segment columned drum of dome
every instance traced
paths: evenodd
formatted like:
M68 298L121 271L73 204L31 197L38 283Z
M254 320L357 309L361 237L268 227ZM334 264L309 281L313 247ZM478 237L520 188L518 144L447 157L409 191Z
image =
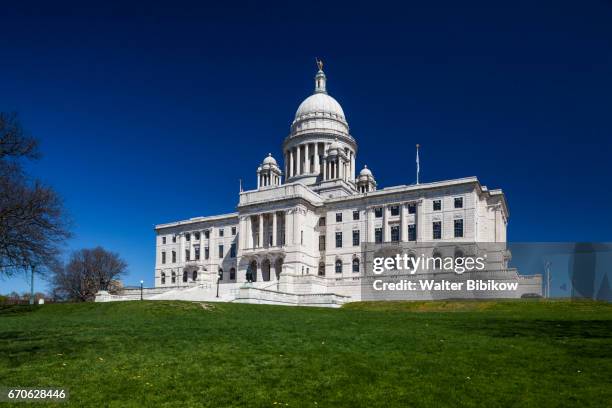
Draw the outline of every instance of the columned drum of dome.
M342 107L334 98L327 93L326 76L322 69L319 69L315 77L315 86L314 93L308 97L299 105L290 128L290 132L283 144L283 155L285 162L285 178L287 182L299 182L306 185L313 186L328 181L343 181L348 189L355 189L355 165L357 144L349 132L349 127Z

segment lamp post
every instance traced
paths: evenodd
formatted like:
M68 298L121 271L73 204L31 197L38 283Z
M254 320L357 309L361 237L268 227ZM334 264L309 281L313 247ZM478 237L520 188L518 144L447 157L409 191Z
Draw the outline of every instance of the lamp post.
M143 286L144 282L142 279L140 282L140 299L142 302L143 298Z
M34 300L34 279L35 267L33 266L31 266L31 291L30 295L29 304L32 305L35 303Z
M221 269L218 272L217 286L216 297L217 298L219 298L219 289L220 281L222 277L222 273L223 273Z
M549 261L546 261L546 267L545 265L546 275L546 290L545 295L546 293L546 299L550 299L550 283L552 280L550 277L550 265L552 265L553 264Z

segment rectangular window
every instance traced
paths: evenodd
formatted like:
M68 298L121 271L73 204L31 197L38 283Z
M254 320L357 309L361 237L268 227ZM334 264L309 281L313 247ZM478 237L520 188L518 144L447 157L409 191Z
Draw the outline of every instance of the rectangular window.
M223 258L224 254L224 247L223 245L219 245L218 250L219 248L219 258Z
M195 260L200 260L200 249L199 245L195 246L194 245L194 250Z
M231 268L230 271L230 280L235 280L236 278L236 272L235 268Z
M353 242L353 246L359 246L360 244L360 231L358 230L353 230L353 236L352 234Z
M461 197L457 197L455 198L454 199L454 208L458 209L463 208L463 198Z
M392 206L391 206L390 210L391 214L391 216L399 216L400 207L396 205Z
M353 220L359 220L360 218L360 212L358 211L353 211Z
M210 254L209 247L205 247L205 259L208 260L210 256Z
M164 237L166 236L162 237L162 244L166 244L166 237Z
M379 208L375 208L375 218L382 218L383 211L382 207L377 207Z
M336 222L342 222L342 213L336 213Z
M175 243L176 243L176 235L173 235L172 238L172 242Z
M189 242L191 239L191 235L190 233L186 233L185 236L185 240Z
M459 238L463 237L464 234L463 229L463 219L457 219L455 220L454 221L454 236L455 238Z
M303 245L304 241L304 231L302 231L304 230L300 231L300 244Z
M378 227L380 228L375 228L375 243L382 243L383 239L382 234L382 228Z
M441 209L441 200L434 200L433 203L433 211L440 211Z
M335 239L336 248L341 248L342 246L342 232L336 232Z
M442 225L441 221L434 221L432 226L433 228L433 239L437 240L442 238Z
M161 255L161 260L162 264L165 264L166 262L166 252L162 252Z
M417 235L416 226L415 224L411 224L409 225L408 226L408 241L416 241Z
M231 258L235 258L236 256L236 244L234 243L232 243L230 249L230 256Z
M394 242L398 242L400 239L400 226L398 225L393 225L395 226L391 226L391 241Z
M200 234L201 236L200 232L195 232L194 235L194 239L198 241L200 240Z
M408 205L408 213L411 214L416 214L416 205L415 203L411 203L409 204Z
M325 235L320 235L319 238L319 249L320 251L324 251L326 246L326 239Z
M237 235L236 234L236 227L232 227L231 230L232 237L233 236Z
M205 230L204 233L204 235L205 239L209 239L210 235L210 231L209 230Z
M172 251L172 263L176 263L176 252L174 251Z
M222 228L223 229L219 229L219 237L224 237L224 229Z
M185 261L190 261L190 251L191 250L187 249L185 251Z
M319 220L319 226L325 226L326 224L326 218L324 217L320 217Z

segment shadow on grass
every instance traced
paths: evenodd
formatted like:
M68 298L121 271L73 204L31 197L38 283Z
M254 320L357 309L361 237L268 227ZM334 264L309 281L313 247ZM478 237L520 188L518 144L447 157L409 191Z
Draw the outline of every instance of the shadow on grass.
M0 305L0 317L18 315L30 313L39 310L39 307L36 305L31 305Z

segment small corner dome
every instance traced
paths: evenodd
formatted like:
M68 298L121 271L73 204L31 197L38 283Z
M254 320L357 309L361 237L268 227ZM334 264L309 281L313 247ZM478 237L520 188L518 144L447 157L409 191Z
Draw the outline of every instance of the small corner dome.
M329 114L345 120L345 116L342 108L338 102L332 97L325 93L315 93L304 100L299 106L295 116L295 121L310 114L318 113Z
M366 164L363 169L360 172L360 176L373 176L371 170L369 169L368 168Z
M270 164L277 165L277 163L276 161L272 156L270 152L267 157L263 160L263 164Z

